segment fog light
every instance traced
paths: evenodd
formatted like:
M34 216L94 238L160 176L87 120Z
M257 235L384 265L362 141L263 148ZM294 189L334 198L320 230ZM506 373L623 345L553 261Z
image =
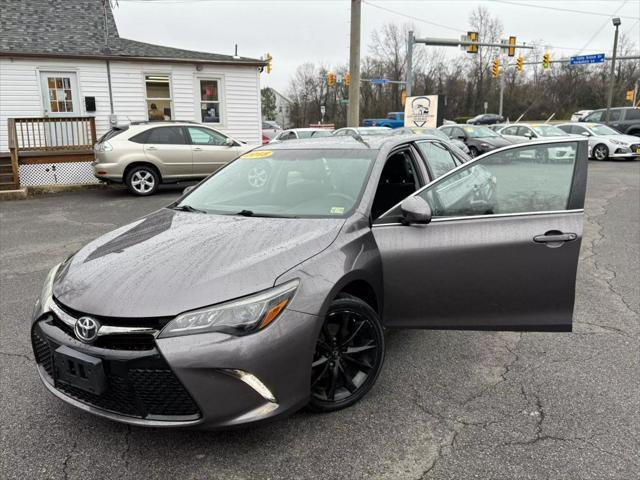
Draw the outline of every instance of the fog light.
M259 378L252 374L238 369L223 369L222 371L228 374L237 378L242 381L249 386L259 394L266 400L272 403L277 403L276 399L272 392L265 386Z

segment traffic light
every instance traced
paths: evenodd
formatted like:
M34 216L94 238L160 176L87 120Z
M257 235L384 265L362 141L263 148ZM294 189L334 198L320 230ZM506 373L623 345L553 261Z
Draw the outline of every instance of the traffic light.
M266 53L265 56L266 68L265 66L266 73L270 74L272 69L272 56L268 53Z
M474 44L479 41L478 40L478 32L468 32L467 36L469 42L473 43L467 47L467 53L478 53L478 45Z
M626 93L626 100L631 101L635 100L634 99L634 90L628 90Z
M329 87L333 87L335 85L336 81L336 78L334 73L330 72L327 75L327 84Z
M547 52L543 55L543 67L544 69L548 69L550 66L550 54L551 53Z
M500 67L500 61L497 57L493 62L491 71L492 75L493 78L497 78L499 77Z
M344 80L344 85L348 87L350 84L350 74L348 71L345 75Z
M517 72L522 72L523 68L523 57L520 55L517 59Z
M508 42L509 47L508 48L508 56L511 57L515 56L515 52L516 38L515 36L510 36Z

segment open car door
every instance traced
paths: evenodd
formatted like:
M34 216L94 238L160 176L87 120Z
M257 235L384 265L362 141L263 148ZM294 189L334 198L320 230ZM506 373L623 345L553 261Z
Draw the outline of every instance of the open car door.
M523 144L488 153L460 166L414 193L409 203L421 205L427 213L416 223L399 204L374 221L373 233L381 253L385 296L383 318L386 326L442 329L571 331L577 266L582 235L583 211L586 185L588 148L586 139L564 139Z

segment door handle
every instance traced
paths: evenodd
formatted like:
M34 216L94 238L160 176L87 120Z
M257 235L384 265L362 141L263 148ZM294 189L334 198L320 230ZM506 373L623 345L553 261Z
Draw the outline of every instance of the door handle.
M153 146L149 146L145 148L148 150L157 150L157 148Z
M550 231L542 235L538 235L533 238L534 242L540 243L553 244L557 244L559 247L562 243L572 241L577 239L577 234L573 233L565 233L558 231Z
M202 148L198 147L194 147L193 150L194 151L202 151Z

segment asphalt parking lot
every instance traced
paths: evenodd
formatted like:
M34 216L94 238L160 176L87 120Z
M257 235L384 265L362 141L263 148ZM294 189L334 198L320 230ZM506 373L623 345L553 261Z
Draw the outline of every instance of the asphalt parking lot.
M328 416L302 412L284 420L261 427L222 432L174 431L129 427L90 416L52 397L38 379L30 346L29 327L31 308L49 268L90 240L172 201L181 191L168 188L152 198L133 198L123 190L107 189L45 195L22 201L0 203L0 322L1 454L0 477L10 479L69 478L277 479L281 478L470 479L635 479L640 473L640 350L639 346L640 258L640 162L590 162L585 231L578 280L573 333L523 333L407 331L389 333L387 360L377 385L359 405Z

